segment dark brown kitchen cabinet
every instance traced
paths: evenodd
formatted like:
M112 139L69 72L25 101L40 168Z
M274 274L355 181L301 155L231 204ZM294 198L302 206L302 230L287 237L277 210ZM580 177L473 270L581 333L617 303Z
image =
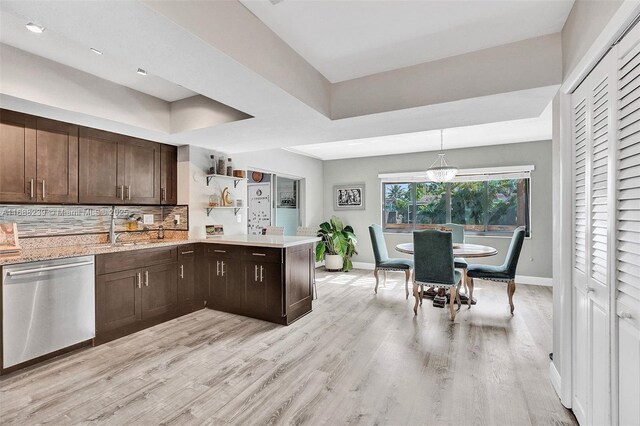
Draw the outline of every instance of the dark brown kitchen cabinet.
M86 128L80 128L79 151L79 203L84 204L125 204L124 175L124 152L126 140L125 136L99 130Z
M280 309L282 305L281 288L282 276L281 271L282 265L279 263L255 262L249 261L245 264L245 273L243 301L242 309L252 316L260 317L264 318L270 316L281 317L282 310Z
M36 125L36 141L37 147L36 152L36 197L38 202L60 204L78 203L78 165L79 131L78 126L70 124L42 118L38 118Z
M142 319L142 313L141 294L140 289L142 282L141 274L139 270L129 270L96 276L96 332L97 336L131 325Z
M78 126L5 110L0 110L0 147L2 154L0 158L0 202L46 203L59 204L78 203Z
M183 245L178 247L178 303L180 312L188 313L197 308L202 308L204 304L200 303L198 307L196 300L197 296L195 281L195 261L196 257L194 244Z
M177 204L177 147L169 145L161 145L161 157L160 164L161 168L160 177L160 190L161 204L166 205L173 205Z
M85 128L80 128L79 155L79 202L89 204L133 204L137 205L154 204L160 204L160 144L103 131Z
M233 257L234 249L229 249L222 246L211 250L206 257L208 276L208 289L207 306L211 308L216 309L234 312L240 309L242 301L242 287L240 281L242 277L242 265Z
M143 269L142 274L145 282L141 288L142 312L142 319L148 319L153 318L176 310L178 306L177 263L173 263L150 266Z

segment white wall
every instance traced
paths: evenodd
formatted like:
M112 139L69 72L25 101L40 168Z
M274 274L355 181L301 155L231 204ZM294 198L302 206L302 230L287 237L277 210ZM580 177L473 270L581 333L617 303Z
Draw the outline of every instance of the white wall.
M231 182L213 180L209 186L206 185L205 172L209 166L209 155L220 153L193 146L184 146L179 148L178 169L179 203L189 204L190 238L205 238L205 225L222 224L227 235L247 234L246 210L240 211L240 222L231 210L215 210L207 217L206 208L210 194L221 191L224 186L228 186L236 199L243 199L246 205L247 195L246 182L241 182L235 190ZM301 214L303 226L316 227L322 222L323 204L323 166L320 160L277 149L238 154L231 156L235 169L258 170L301 179Z
M426 170L437 156L436 152L419 153L328 161L324 162L324 219L328 218L335 214L343 219L345 223L353 226L359 242L357 250L359 254L354 257L354 261L359 262L374 263L374 258L368 230L370 224L381 223L382 195L379 173L404 172ZM521 275L549 278L552 274L551 217L551 141L546 141L533 142L451 150L446 150L446 158L449 163L461 168L496 167L534 164L535 168L531 178L532 237L525 240L517 272ZM365 182L365 210L341 211L333 211L333 186L337 184L354 183ZM478 237L470 236L466 239L471 243L484 244L498 248L499 253L495 257L483 259L473 259L478 263L502 264L510 241L510 237ZM395 244L412 241L412 234L397 234L387 233L385 237L390 255L404 256L394 250Z

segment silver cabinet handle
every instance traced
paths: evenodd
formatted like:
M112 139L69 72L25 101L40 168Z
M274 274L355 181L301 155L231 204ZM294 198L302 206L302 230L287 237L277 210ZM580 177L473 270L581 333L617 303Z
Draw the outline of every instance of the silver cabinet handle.
M224 278L226 271L225 266L225 262L223 261L221 261L221 274Z
M34 179L30 179L30 198L33 199L34 197Z
M124 185L120 185L119 187L120 191L120 197L119 197L123 202L124 200ZM118 189L118 185L116 188L116 197L117 195Z
M43 178L42 183L42 199L44 200L46 198L45 181Z
M622 311L618 315L618 317L622 319L632 319L633 317L631 313Z
M267 255L263 253L252 253L253 256L263 256L263 257Z
M260 282L263 282L263 273L264 269L261 265L260 267Z
M220 274L220 261L217 261L216 276L219 276Z
M254 265L255 281L256 282L258 282L258 265Z
M184 265L180 265L180 278L184 279Z
M226 250L222 250L214 249L214 252L221 253L226 253Z
M142 280L141 273L138 272L136 275L136 286L137 288L141 288L141 282Z
M165 188L161 188L161 201L166 201L166 190Z
M7 276L18 276L48 271L64 269L83 266L88 265L92 265L95 263L91 261L85 262L80 262L68 264L38 268L25 270L13 271L7 271Z
M190 250L190 251L181 252L182 255L190 254L194 253L194 250Z
M126 189L127 193L127 200L131 200L131 188L132 187L128 186L123 187Z
M145 286L148 287L149 285L149 273L147 269L145 272Z

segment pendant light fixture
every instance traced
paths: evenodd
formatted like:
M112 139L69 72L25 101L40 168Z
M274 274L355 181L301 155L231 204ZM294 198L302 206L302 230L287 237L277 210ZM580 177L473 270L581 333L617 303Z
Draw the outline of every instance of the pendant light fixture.
M443 130L441 130L441 151L438 155L439 158L427 169L426 174L427 178L431 181L436 182L447 182L452 180L456 176L458 169L455 167L448 165L445 159L445 155L443 149Z

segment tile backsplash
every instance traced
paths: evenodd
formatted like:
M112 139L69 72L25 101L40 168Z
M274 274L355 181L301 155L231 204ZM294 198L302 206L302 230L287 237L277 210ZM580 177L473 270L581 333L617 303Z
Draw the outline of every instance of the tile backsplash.
M109 231L112 206L75 206L53 205L0 205L0 222L14 222L18 224L19 238L64 235L73 235L99 233L104 233ZM146 225L150 230L157 229L161 225L168 230L188 230L188 206L183 205L179 206L116 206L116 232L126 231L125 226L128 218L132 215L137 218L146 215L153 215L154 223ZM176 225L174 221L174 215L180 215L180 224Z

